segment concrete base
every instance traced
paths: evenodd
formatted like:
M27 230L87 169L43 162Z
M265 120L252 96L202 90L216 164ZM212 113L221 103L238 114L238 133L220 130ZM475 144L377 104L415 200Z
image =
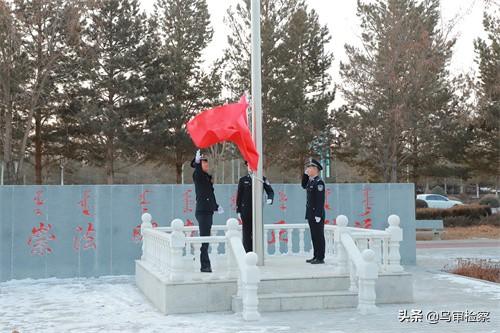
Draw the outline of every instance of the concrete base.
M293 311L296 310L307 310L326 309L357 307L357 293L346 291L326 291L324 292L308 292L282 293L260 294L258 308L260 312ZM232 301L232 310L237 313L242 312L242 301L241 297L233 296Z
M307 257L291 256L267 257L265 266L261 267L261 281L259 285L259 312L347 308L356 307L358 303L358 293L349 291L350 283L349 276L333 274L333 265L311 265L304 262ZM242 312L242 300L237 295L237 282L233 279L226 279L222 276L218 276L216 272L211 274L200 273L196 276L190 275L190 281L184 282L171 282L153 269L144 261L136 260L136 282L139 288L154 305L164 314L231 311ZM413 279L411 274L404 272L395 274L380 274L376 284L377 304L395 303L413 303Z
M158 309L165 314L195 313L231 311L232 306L231 302L232 298L237 292L237 285L236 280L223 280L197 281L174 283L170 282L160 274L156 272L146 263L136 259L136 283L138 287L153 304Z

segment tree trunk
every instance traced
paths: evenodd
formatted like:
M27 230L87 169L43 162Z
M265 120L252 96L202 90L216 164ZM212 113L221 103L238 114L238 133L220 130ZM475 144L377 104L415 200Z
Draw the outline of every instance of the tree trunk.
M178 184L182 184L182 165L184 164L181 157L182 155L179 153L176 154L175 163L175 182Z
M41 126L41 110L37 109L35 116L35 182L38 186L42 184L42 149Z
M418 171L419 165L415 160L412 164L411 162L411 169L409 179L410 177L410 181L417 185L418 181Z
M391 166L391 182L393 183L397 183L397 173L398 163L396 158L395 157L392 161Z
M182 167L183 163L178 161L177 161L175 165L176 169L176 182L177 184L181 184L182 182Z
M4 146L3 146L4 172L4 184L11 184L14 173L12 159L12 129L13 115L12 104L10 100L10 94L7 101L7 106L4 119L5 123L5 134L3 140Z
M110 185L114 183L114 158L113 143L113 139L109 138L106 145L106 161L105 159L106 166L107 184Z
M495 194L498 199L499 196L499 184L500 176L497 175L496 178L495 190Z
M225 161L223 160L221 161L222 165L221 180L221 182L219 183L224 184L225 182Z
M183 163L184 165L183 156L183 150L179 147L175 152L175 164L176 180L176 184L180 184L184 182L183 175Z

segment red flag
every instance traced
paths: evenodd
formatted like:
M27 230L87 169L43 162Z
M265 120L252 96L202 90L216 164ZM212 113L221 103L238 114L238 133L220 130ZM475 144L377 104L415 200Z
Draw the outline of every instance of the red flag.
M259 156L254 144L250 131L248 127L246 111L248 104L244 95L238 103L229 104L206 110L196 116L187 123L187 130L196 146L200 148L206 148L216 143L224 141L230 141L237 145L242 156L248 163L251 169L255 171L257 167Z

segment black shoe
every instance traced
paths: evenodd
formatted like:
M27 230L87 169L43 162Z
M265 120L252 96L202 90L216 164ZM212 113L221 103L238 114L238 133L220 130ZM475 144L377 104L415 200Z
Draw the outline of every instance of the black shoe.
M316 258L313 257L313 258L306 260L306 263L310 263L314 261Z
M200 270L200 272L208 273L212 273L212 271L211 267L202 267Z
M315 260L311 261L311 264L323 264L325 263L323 259L313 259Z

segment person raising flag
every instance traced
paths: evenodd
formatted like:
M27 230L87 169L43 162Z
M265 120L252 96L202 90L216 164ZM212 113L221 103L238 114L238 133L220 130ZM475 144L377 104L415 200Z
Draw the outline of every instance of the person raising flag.
M196 202L195 216L199 225L199 236L210 236L213 222L213 216L214 212L218 212L220 215L224 213L222 206L218 205L215 196L212 177L209 173L209 166L208 159L201 154L200 150L197 150L195 157L190 164L194 168L193 177L193 181L195 186ZM212 272L208 251L209 243L202 243L200 255L200 260L201 266L200 271L208 273Z

